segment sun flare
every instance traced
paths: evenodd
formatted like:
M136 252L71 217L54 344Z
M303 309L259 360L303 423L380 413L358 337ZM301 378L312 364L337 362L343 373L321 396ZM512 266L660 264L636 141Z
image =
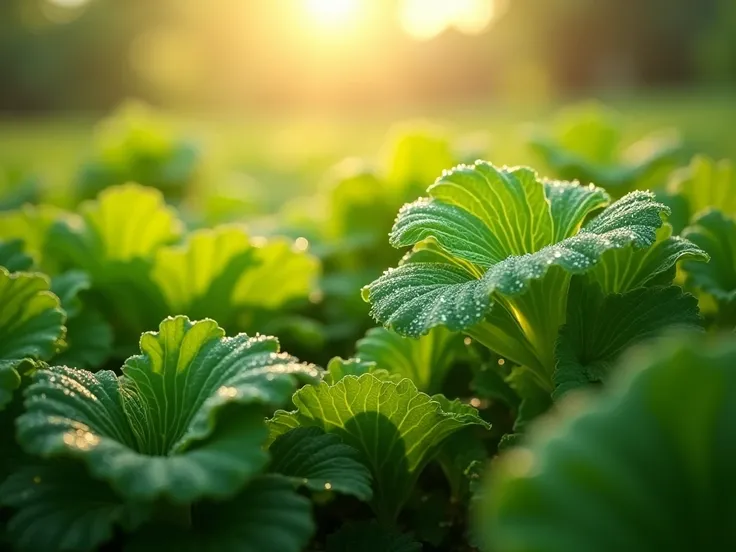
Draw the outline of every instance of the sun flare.
M322 26L338 26L350 22L356 18L360 7L360 0L305 0L305 8L308 15L314 22Z

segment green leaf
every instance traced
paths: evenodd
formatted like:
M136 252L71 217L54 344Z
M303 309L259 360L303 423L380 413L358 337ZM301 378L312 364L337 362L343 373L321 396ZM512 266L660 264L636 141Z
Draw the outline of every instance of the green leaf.
M425 336L416 339L406 338L383 328L371 328L356 345L356 356L363 361L374 362L378 368L410 378L421 392L434 393L442 391L442 383L455 362L465 351L462 338L441 327L432 330Z
M353 358L345 360L339 357L334 357L329 362L323 380L331 386L347 375L358 376L368 373L383 381L393 381L397 383L404 377L400 374L390 373L384 369L379 369L374 362Z
M210 317L227 326L234 316L233 310L238 306L234 303L234 291L244 272L252 268L253 263L251 246L247 235L242 228L234 225L202 230L191 233L184 245L159 248L157 252L151 277L160 288L167 301L169 312L177 314L185 314L193 318Z
M51 228L59 221L64 220L68 217L68 213L56 207L49 205L25 205L17 210L0 213L0 240L22 240L24 244L24 251L33 259L34 263L47 272L56 267L56 255L59 251L50 247L49 236Z
M201 502L193 507L191 518L191 530L184 530L180 527L160 525L151 526L140 534L129 550L136 552L166 550L176 550L196 552L203 550L215 550L223 552L259 552L267 550L282 552L300 552L305 548L315 530L309 500L295 492L291 483L278 476L261 476L253 481L233 499L222 502Z
M33 263L33 259L24 252L24 244L22 240L18 239L4 241L0 241L0 266L6 268L9 272L26 271L32 267Z
M688 285L713 296L717 301L727 305L736 301L736 221L717 210L711 210L702 213L693 220L691 224L683 232L683 236L693 242L707 252L710 257L710 262L706 264L693 262L684 263L683 268L687 275Z
M320 271L320 264L318 259L286 238L274 238L262 243L255 242L253 256L256 266L241 277L234 291L233 300L238 304L253 306L274 310L293 300L306 298L315 288Z
M58 297L49 291L50 283L45 274L18 272L11 274L4 268L0 266L0 409L4 408L12 397L13 391L19 387L21 374L30 370L36 360L44 361L49 359L63 346L65 316L60 306Z
M365 521L361 522L353 522L345 524L336 532L327 537L326 552L418 552L422 550L422 546L409 535L387 527L380 525L374 521Z
M343 443L338 435L324 433L319 427L300 427L281 435L270 445L268 450L272 457L270 471L285 477L297 486L303 486L313 491L332 491L353 496L363 501L368 501L372 498L371 475L367 468L361 463L360 454L357 450Z
M77 551L94 550L113 538L115 527L119 526L127 531L135 529L150 516L151 509L149 504L123 502L106 483L91 480L83 468L72 464L56 464L26 467L11 475L0 487L2 505L16 509L8 523L8 529L11 539L18 550L73 550Z
M487 550L557 552L576 550L595 550L599 552L668 550L677 551L728 549L736 542L736 527L732 522L736 513L736 481L730 475L736 456L733 446L736 409L736 342L729 338L711 344L703 339L681 339L665 341L626 358L631 373L595 402L588 402L586 408L567 407L567 415L556 423L540 426L530 438L501 458L489 480L484 508L478 527L485 534Z
M578 180L585 183L594 182L618 197L633 189L645 187L672 168L680 148L679 140L667 134L652 134L624 149L621 142L621 125L615 113L597 104L584 104L562 112L550 130L534 131L529 141L531 148L551 166L559 177L568 180Z
M229 498L264 467L269 457L261 448L268 434L263 419L266 409L285 404L299 381L312 381L319 375L316 369L278 351L278 341L268 337L251 338L243 334L228 339L213 320L190 322L187 317L180 316L162 321L158 332L147 332L141 338L141 355L127 359L118 378L111 370L92 373L60 366L38 371L26 393L26 411L18 420L18 440L27 452L45 457L70 457L84 462L93 476L110 482L117 492L132 500L152 500L164 497L176 503L189 503L203 497Z
M611 205L581 228L584 218L607 202L607 195L598 188L560 182L541 182L530 169L497 169L486 162L477 162L473 167L463 166L446 173L429 189L432 200L422 200L401 210L392 234L395 245L417 245L422 252L428 240L437 244L432 256L433 262L414 262L413 256L363 289L363 297L371 303L371 314L383 325L411 338L424 335L433 327L442 325L453 331L463 331L496 353L535 370L543 387L552 388L551 376L554 369L554 345L559 327L564 322L569 282L572 275L586 273L596 268L606 252L618 249L646 249L653 245L668 208L655 201L651 193L633 192ZM674 240L675 246L657 252L636 275L636 282L653 280L679 257L701 255L694 247ZM486 226L486 239L477 250L471 249L480 243L477 239L467 240L466 231L453 224L462 217ZM452 206L435 209L437 204ZM481 250L486 256L479 261Z
M397 383L380 380L368 373L359 377L345 376L332 386L324 383L314 386L306 386L295 393L293 399L296 410L292 412L278 411L269 424L272 441L293 427L318 427L328 433L335 433L346 443L360 452L362 462L370 468L374 481L372 506L379 518L388 521L394 520L409 496L422 469L435 455L446 438L462 428L471 425L490 426L478 417L476 411L470 407L461 413L445 412L438 401L419 391L408 378Z
M160 319L169 314L163 294L150 278L155 252L164 245L174 242L180 237L183 227L174 210L166 205L160 191L131 184L106 188L95 201L83 202L79 208L80 216L75 220L58 222L50 231L50 242L58 253L64 266L82 270L90 276L94 302L101 312L116 313L111 320L115 327L118 344L134 343L142 331L155 327Z
M729 160L716 161L704 156L695 156L688 167L674 172L669 182L667 190L670 194L679 195L687 201L689 209L689 219L708 209L716 209L730 216L736 215L736 178L733 165Z
M72 270L53 277L51 283L51 290L61 299L61 306L67 315L66 327L67 331L65 340L67 344L67 348L53 359L55 363L86 369L98 368L108 359L112 352L114 338L112 328L99 312L91 307L85 307L79 295L90 289L91 283L87 274L83 272Z
M606 293L622 293L642 286L661 285L668 285L673 282L676 270L676 264L681 261L708 261L709 257L702 249L690 241L681 237L671 235L672 227L666 223L658 230L655 244L648 248L638 248L630 247L611 250L604 253L596 267L588 273L588 279L597 282Z
M557 366L554 376L556 388L553 397L558 398L568 391L592 383L607 382L615 364L623 352L634 344L657 336L668 330L702 330L702 321L699 315L697 299L676 286L640 288L621 294L605 295L597 284L585 284L582 280L574 279L571 287L566 324L561 328L556 347Z

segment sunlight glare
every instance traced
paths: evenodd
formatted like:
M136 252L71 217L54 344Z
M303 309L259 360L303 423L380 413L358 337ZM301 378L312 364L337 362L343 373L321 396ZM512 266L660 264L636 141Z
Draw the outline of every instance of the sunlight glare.
M438 35L452 27L465 34L476 34L482 32L492 20L494 15L494 0L403 0L400 7L399 17L403 29L411 36L419 40L428 40Z
M360 0L305 0L305 4L306 10L310 17L317 23L324 26L338 26L346 23L356 18L360 7Z
M59 7L64 8L74 9L83 7L90 0L47 0L52 4Z

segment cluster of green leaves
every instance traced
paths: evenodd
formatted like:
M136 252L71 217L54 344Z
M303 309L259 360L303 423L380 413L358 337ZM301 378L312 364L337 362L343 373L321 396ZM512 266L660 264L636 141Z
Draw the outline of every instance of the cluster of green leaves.
M176 210L165 204L162 193L155 189L129 184L105 189L96 199L84 202L74 214L49 207L26 207L0 215L0 239L8 240L5 247L20 247L17 240L24 241L23 248L35 266L52 276L52 286L62 299L70 301L69 341L75 356L64 361L92 355L81 366L98 368L111 353L122 358L134 350L139 334L158 325L159 321L169 315L184 314L194 319L210 317L229 330L252 330L264 313L272 313L292 302L305 301L314 288L319 269L319 262L305 251L295 248L290 240L251 238L241 225L224 225L213 228L186 232Z
M496 383L513 389L520 398L517 427L546 408L552 398L580 386L607 380L611 366L627 347L673 327L698 328L701 324L696 299L672 284L678 260L703 261L708 256L691 241L671 235L671 228L664 222L669 210L646 192L632 192L612 204L605 190L572 182L542 180L529 168L500 169L481 161L445 172L428 190L430 196L402 207L389 238L396 247L414 246L400 264L363 289L364 298L372 304L372 315L386 327L408 337L418 337L439 326L465 334L516 365Z
M95 140L95 149L90 159L82 166L77 182L76 195L78 199L91 199L108 187L133 182L139 182L160 189L170 201L180 201L193 192L202 171L202 154L199 147L192 141L179 138L173 128L159 115L142 103L130 101L124 104L114 113L99 123Z

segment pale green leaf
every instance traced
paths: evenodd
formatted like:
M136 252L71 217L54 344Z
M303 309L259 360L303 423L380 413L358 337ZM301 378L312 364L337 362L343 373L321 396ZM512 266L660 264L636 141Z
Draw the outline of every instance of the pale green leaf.
M688 284L695 288L711 295L718 301L726 304L736 302L736 221L717 210L710 210L702 213L693 220L691 224L683 232L683 236L702 248L710 257L710 263L686 262L683 266L688 278Z
M0 409L10 401L13 392L20 384L20 374L29 370L31 361L39 360L44 361L50 359L63 345L65 316L57 297L49 291L50 283L45 275L38 273L18 272L11 274L4 268L0 266Z
M148 332L141 337L141 355L129 358L122 369L122 377L106 370L96 374L64 367L55 367L37 372L26 394L26 412L18 420L18 440L28 452L46 457L70 457L84 461L95 477L109 481L119 494L135 500L152 500L163 496L176 503L188 503L203 497L229 497L263 468L269 459L261 447L267 436L263 418L266 409L284 405L300 381L312 381L319 375L314 367L297 363L296 359L278 351L278 341L267 337L251 338L243 334L228 339L213 320L191 322L184 316L162 321L158 332Z
M371 474L361 462L360 453L355 449L343 443L338 435L325 433L319 427L300 427L279 436L268 448L272 460L269 470L273 473L286 477L297 486L303 486L313 491L331 491L354 496L363 501L368 501L372 498Z
M116 525L128 531L135 529L151 515L150 504L127 503L118 497L106 483L90 479L83 467L73 464L58 464L26 467L10 476L0 487L0 495L2 504L15 510L10 518L7 528L14 546L20 551L81 551L94 550L104 543L112 539Z
M24 251L32 258L35 263L46 271L56 267L56 257L57 251L49 245L49 234L52 227L59 221L68 219L68 213L56 207L49 205L32 205L28 204L16 210L0 213L0 239L5 240L21 239L24 243Z
M688 167L679 170L674 173L668 184L668 193L683 197L687 201L689 216L691 218L708 209L716 209L730 216L736 216L736 178L733 165L729 160L716 161L704 156L695 156Z
M379 380L369 373L359 377L345 376L332 386L324 383L304 387L295 393L293 400L296 410L290 413L279 411L270 423L271 441L292 427L318 427L328 433L336 433L345 443L360 451L362 462L371 469L374 494L371 504L378 517L387 521L395 519L412 490L419 475L424 467L437 453L441 445L448 436L469 425L490 426L477 416L477 412L473 409L458 413L444 411L440 403L423 393L419 392L409 378L397 383Z
M522 445L511 450L494 465L478 527L486 538L486 550L553 552L590 549L598 552L667 550L676 551L732 549L736 544L736 480L730 475L736 456L732 444L736 435L736 344L731 338L712 343L704 339L667 340L625 359L631 373L595 402L582 403L587 408L574 408L576 403L569 404L564 417L538 427Z
M555 351L557 363L554 379L556 387L554 394L556 399L570 390L593 383L607 382L616 363L623 352L632 345L657 336L668 330L702 330L702 321L699 315L697 299L674 286L638 288L623 294L616 293L605 295L597 284L587 284L582 280L574 279L570 289L567 320L561 328Z
M462 337L441 327L432 330L426 335L419 338L406 338L383 328L372 328L356 345L356 356L363 361L374 362L378 368L411 379L420 391L428 393L436 393L441 391L443 382L453 365L465 351Z
M326 552L420 552L422 548L421 544L417 542L409 535L381 525L373 521L368 522L353 522L345 524L336 532L327 537Z

